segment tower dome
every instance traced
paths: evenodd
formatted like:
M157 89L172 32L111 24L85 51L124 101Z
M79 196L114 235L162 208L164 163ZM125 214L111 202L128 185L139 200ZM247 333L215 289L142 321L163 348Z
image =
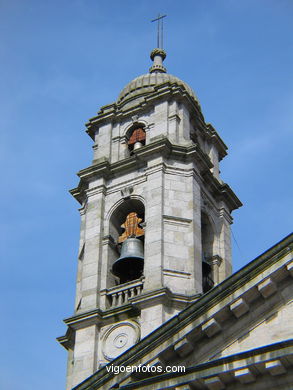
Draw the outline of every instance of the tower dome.
M198 103L198 99L193 91L189 85L177 77L168 73L166 69L163 65L163 62L166 57L166 52L162 49L155 48L151 53L150 56L153 62L153 64L149 70L149 73L141 75L137 77L130 82L123 88L118 97L117 102L118 104L122 104L128 101L136 98L141 96L145 96L151 94L156 91L157 87L162 85L167 84L180 87L186 91L190 97Z

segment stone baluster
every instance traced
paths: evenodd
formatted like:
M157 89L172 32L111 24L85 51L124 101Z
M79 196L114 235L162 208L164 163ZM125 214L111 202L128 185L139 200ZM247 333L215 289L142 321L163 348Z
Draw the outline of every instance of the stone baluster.
M118 292L118 306L122 305L123 301L123 292L119 291L121 292Z
M134 288L132 288L134 287L130 288L130 297L136 296L135 295Z
M118 295L117 293L113 293L112 296L112 306L114 307L118 305Z
M126 303L127 302L129 298L129 294L130 290L128 289L127 288L124 292L124 303Z

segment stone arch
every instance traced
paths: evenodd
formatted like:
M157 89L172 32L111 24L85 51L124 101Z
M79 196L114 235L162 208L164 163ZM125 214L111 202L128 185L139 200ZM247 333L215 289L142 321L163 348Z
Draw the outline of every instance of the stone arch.
M136 195L132 195L124 198L115 203L108 212L105 219L106 230L108 233L109 239L108 241L107 260L109 277L107 283L108 288L125 282L115 274L113 274L113 266L115 262L121 255L121 250L123 243L119 242L119 238L122 234L124 230L121 225L125 222L126 218L130 213L135 212L137 215L137 217L142 219L142 224L145 220L145 210L144 199L140 196ZM144 235L138 238L141 242L142 252L144 245Z
M124 222L127 216L131 212L136 212L139 217L145 220L145 206L142 197L133 195L135 196L130 196L124 199L119 200L111 209L108 214L107 217L109 224L109 236L110 234L116 243L119 236L123 230L121 226Z
M148 127L148 123L146 121L142 120L136 120L124 128L122 136L127 139L128 137L129 139L129 135L135 128L139 127L143 127L146 130Z
M143 146L145 146L146 142L146 123L142 121L136 121L131 124L131 125L127 127L124 133L124 137L123 137L127 145L128 151L130 155L132 154L134 150Z

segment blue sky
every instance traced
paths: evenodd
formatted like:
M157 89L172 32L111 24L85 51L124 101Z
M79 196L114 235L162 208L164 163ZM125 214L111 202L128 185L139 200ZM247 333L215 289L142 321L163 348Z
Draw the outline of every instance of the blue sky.
M234 270L238 269L291 232L292 206L292 163L293 45L292 32L293 2L289 0L222 0L142 1L58 0L47 1L27 0L0 0L1 58L0 122L2 181L1 202L1 324L0 387L6 390L65 389L66 353L54 339L65 332L62 319L72 314L73 308L79 228L78 204L66 191L79 183L74 173L89 165L92 157L91 140L84 132L84 123L97 112L100 106L114 101L125 84L135 77L148 71L150 64L149 54L156 44L155 26L149 22L159 13L166 13L165 32L166 66L169 72L189 83L199 98L206 121L212 123L229 148L229 154L221 164L222 178L227 181L245 205L234 213L233 233L238 245L234 244Z

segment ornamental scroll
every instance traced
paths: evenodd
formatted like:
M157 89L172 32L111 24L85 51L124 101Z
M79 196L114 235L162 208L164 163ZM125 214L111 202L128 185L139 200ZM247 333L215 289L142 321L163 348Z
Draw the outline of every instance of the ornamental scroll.
M122 243L124 241L128 238L133 237L139 237L144 235L144 229L139 226L139 225L142 221L142 219L138 217L136 212L132 212L127 215L125 222L120 226L126 230L119 236L118 241L118 243Z

